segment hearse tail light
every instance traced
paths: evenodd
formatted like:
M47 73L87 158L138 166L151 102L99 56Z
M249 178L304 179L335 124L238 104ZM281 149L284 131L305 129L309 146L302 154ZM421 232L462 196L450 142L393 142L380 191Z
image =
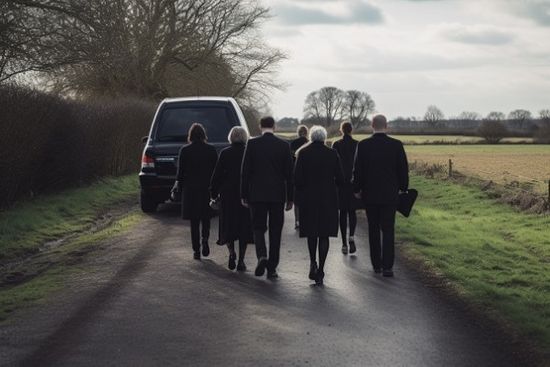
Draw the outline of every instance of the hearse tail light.
M142 163L141 165L142 169L154 169L155 167L155 163L153 158L145 154L144 154L142 158Z

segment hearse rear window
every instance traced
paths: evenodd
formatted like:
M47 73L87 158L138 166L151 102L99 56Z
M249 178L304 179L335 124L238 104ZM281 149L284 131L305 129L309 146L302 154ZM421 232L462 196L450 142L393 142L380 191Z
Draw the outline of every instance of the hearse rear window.
M209 142L226 142L230 129L237 124L233 113L228 107L220 106L203 106L181 106L165 108L161 113L156 135L157 141L171 141L178 142L187 141L187 135L190 127L194 122L201 123L205 128Z

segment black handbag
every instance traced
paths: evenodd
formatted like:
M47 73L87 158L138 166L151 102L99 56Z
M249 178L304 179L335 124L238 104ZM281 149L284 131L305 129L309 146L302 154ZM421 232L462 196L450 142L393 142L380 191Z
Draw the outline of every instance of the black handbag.
M408 191L399 193L397 211L405 217L409 217L413 207L418 195L418 191L415 189L409 189Z
M176 180L171 190L170 197L172 201L176 202L180 202L181 200L181 190L180 186L179 181Z

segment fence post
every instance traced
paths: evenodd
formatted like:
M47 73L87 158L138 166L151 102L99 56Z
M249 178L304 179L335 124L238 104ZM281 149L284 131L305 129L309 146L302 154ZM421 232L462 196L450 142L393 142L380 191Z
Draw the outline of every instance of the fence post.
M452 176L453 164L452 159L449 159L448 170L448 177L451 178Z

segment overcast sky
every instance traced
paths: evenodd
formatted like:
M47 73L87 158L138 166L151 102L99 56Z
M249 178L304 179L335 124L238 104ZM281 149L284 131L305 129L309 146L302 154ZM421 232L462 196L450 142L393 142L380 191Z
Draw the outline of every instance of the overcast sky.
M271 106L276 117L303 117L303 102L309 92L325 86L334 86L344 89L356 89L368 92L376 102L377 111L392 116L422 116L428 105L434 104L441 108L447 117L458 115L461 111L475 111L484 115L491 111L509 112L518 108L528 109L537 114L541 108L550 108L550 0L263 0L271 9L273 17L263 30L268 43L285 51L290 58L281 65L279 78L288 85L286 91L274 93Z

